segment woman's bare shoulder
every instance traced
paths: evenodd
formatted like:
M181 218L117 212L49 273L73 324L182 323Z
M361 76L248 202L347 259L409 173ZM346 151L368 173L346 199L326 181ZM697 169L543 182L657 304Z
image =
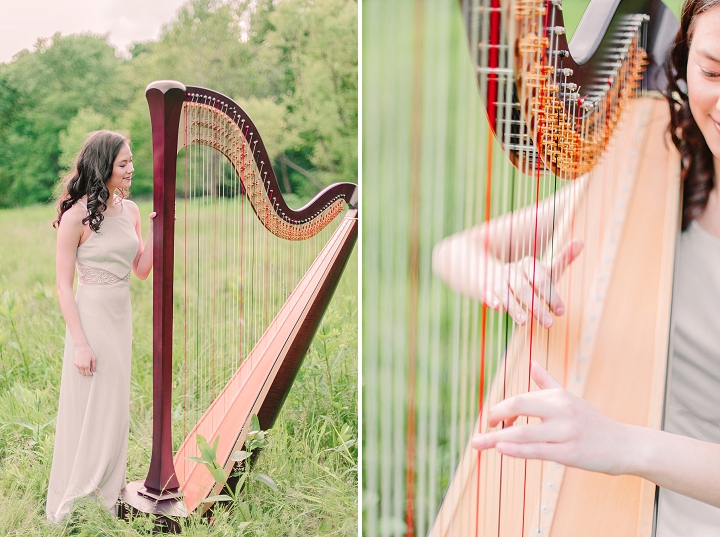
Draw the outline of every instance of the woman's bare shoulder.
M128 199L123 199L122 203L123 203L124 207L129 211L133 219L133 221L137 223L140 222L140 212L138 207L136 203Z
M139 209L136 203L133 201L129 199L123 199L122 202L128 209L135 212L139 214Z
M82 227L83 224L82 221L87 215L87 211L81 204L76 202L75 204L66 211L63 214L59 225L63 225L63 224Z

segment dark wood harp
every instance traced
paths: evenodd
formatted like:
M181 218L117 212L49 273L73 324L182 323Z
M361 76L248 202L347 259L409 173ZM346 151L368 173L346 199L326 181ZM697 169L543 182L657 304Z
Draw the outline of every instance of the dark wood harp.
M363 461L364 534L368 535L499 536L650 536L654 530L657 487L632 476L610 477L545 463L505 458L493 450L479 454L468 445L471 435L488 427L485 410L503 398L535 388L528 377L531 358L540 362L569 389L617 420L657 428L661 427L668 351L671 287L679 203L679 158L666 137L668 103L655 91L665 84L660 66L678 22L661 2L629 1L591 2L570 43L566 40L561 1L466 0L454 5L410 0L392 4L368 1L364 5L364 100L364 189L371 201L363 225ZM487 270L473 261L473 249L458 250L448 235L487 253L489 244L478 239L493 226L501 230L509 245L494 253L499 258L552 260L573 237L584 240L584 252L554 284L567 309L547 330L534 320L523 326L483 305L471 290L459 295L469 277ZM535 225L531 239L513 244L512 234ZM447 265L443 283L432 268Z
M217 459L229 475L235 462L229 457L243 446L253 413L258 416L262 430L272 427L352 251L357 235L357 185L349 183L331 184L300 210L291 209L283 198L267 152L254 123L241 107L224 95L204 88L188 87L172 80L151 83L146 90L152 123L155 218L153 292L153 442L149 473L145 481L130 483L123 493L122 501L138 511L177 516L210 508L206 498L219 493L225 484L217 484L205 467L186 458L200 456L196 436L203 435L210 443L219 437ZM184 177L176 172L178 159L184 169ZM179 400L171 395L174 388L183 392ZM188 415L178 420L176 413Z

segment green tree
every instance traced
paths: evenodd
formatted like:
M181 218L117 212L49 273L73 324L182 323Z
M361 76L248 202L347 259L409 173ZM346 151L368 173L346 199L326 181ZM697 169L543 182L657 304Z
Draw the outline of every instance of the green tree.
M324 185L338 181L357 181L358 84L357 79L357 3L352 0L287 0L280 3L269 17L274 29L267 33L268 54L261 55L272 64L285 66L287 92L280 97L287 109L286 121L291 129L297 132L300 143L286 152L285 157L296 165L311 172Z
M52 197L53 186L60 172L59 133L65 129L81 108L91 107L112 121L127 100L118 68L123 62L104 38L90 35L62 36L57 32L52 38L38 40L32 52L22 51L12 63L0 64L0 123L3 127L0 132L0 206L15 205L46 201Z
M86 107L79 110L77 114L70 122L67 128L59 133L59 142L60 156L58 162L60 169L62 173L69 172L75 163L78 153L88 137L89 133L102 129L114 130L113 121L98 113L92 107Z

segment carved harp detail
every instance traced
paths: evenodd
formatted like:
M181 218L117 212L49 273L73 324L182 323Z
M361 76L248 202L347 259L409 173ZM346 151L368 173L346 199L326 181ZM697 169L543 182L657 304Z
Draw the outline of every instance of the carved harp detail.
M248 114L229 98L217 92L168 80L151 83L146 90L153 132L154 202L153 350L153 448L147 480L128 484L121 499L135 510L182 517L192 510L206 511L211 505L205 498L221 493L224 483L217 483L205 466L192 460L202 456L197 445L200 434L212 445L217 440L217 460L229 476L235 464L230 455L242 448L249 431L251 415L257 414L262 430L272 427L352 251L357 235L357 184L346 183L331 184L300 209L290 208L282 195L262 139ZM184 169L183 175L175 173L179 161Z
M257 142L258 137L253 124L240 108L225 110L206 103L210 100L219 101L220 95L206 90L188 88L189 99L183 106L184 119L187 136L185 141L180 137L180 144L199 144L211 147L219 151L228 158L247 192L247 197L259 219L272 234L287 240L304 240L313 236L330 223L344 208L350 187L334 188L323 194L321 203L315 203L315 213L299 215L280 202L282 198L279 192L276 179L269 187L270 181L262 174L273 173L268 162L252 158L252 151L263 151L263 157L268 158L264 148L258 149L249 133L253 133Z
M632 476L615 477L503 456L493 449L479 453L469 445L472 435L489 429L487 410L505 398L536 389L530 378L530 360L539 361L568 389L619 421L657 428L661 426L667 359L673 263L679 204L679 158L666 137L669 118L661 64L679 24L662 2L650 0L592 1L569 43L565 35L562 0L462 0L453 6L421 0L391 3L367 0L362 21L376 32L364 45L364 60L375 68L365 71L363 188L370 203L363 224L363 436L364 533L368 536L499 537L652 536L655 512L655 486ZM547 267L549 287L563 299L565 314L551 316L551 325L534 317L546 302L530 290L523 309L528 319L517 323L501 309L502 301L516 300L541 267ZM575 238L583 241L582 253L568 267L554 264Z
M533 147L547 169L567 179L574 179L591 170L604 152L623 108L639 87L648 63L644 31L649 18L645 13L631 13L618 18L610 31L614 37L613 54L605 56L602 68L582 70L569 53L560 11L544 0L521 0L514 3L491 2L489 17L468 18L467 37L479 36L480 25L487 20L493 29L485 42L470 43L471 48L487 49L487 53L478 55L478 77L480 85L487 87L488 97L486 103L489 121L499 140L507 140L506 149L515 163L520 157L519 153ZM521 110L522 123L504 118L496 99L503 99L499 85L500 63L507 69L512 63L509 58L510 50L514 50L517 88L513 105ZM510 33L517 37L514 48L502 42L500 28L505 19L514 21ZM484 5L473 6L471 2L463 2L463 9L485 11Z

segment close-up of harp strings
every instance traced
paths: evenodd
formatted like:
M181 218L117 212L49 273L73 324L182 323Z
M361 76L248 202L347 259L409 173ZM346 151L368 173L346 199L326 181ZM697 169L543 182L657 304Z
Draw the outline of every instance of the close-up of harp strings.
M589 400L614 418L658 428L661 424L674 238L677 222L678 161L666 144L667 103L660 95L664 50L678 25L661 2L622 2L603 7L591 4L569 45L568 38L585 7L572 2L519 1L419 2L366 2L364 6L364 188L368 217L363 224L363 458L363 527L365 535L573 535L601 519L622 534L603 499L590 516L578 506L622 488L634 529L652 527L655 490L624 476L609 484L554 463L513 459L493 450L478 453L469 444L472 435L489 429L486 410L507 397L536 389L530 378L530 362L539 361L566 389ZM640 300L654 312L643 326L631 327L630 300ZM632 351L642 340L649 343L629 367L615 348ZM624 297L623 285L637 292ZM644 273L643 285L632 280Z

